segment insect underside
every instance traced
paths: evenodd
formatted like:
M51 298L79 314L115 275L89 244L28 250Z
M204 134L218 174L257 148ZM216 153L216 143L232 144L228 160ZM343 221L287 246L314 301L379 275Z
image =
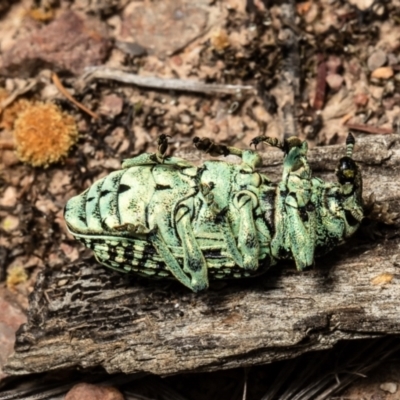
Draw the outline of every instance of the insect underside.
M307 157L307 143L295 137L282 141L260 135L251 142L256 145L262 142L282 149L284 153L282 180L277 185L256 170L261 164L261 159L257 152L215 144L207 139L194 138L195 147L214 156L232 154L241 158L241 164L233 164L222 161L207 161L199 168L182 159L164 156L167 149L167 136L161 135L158 140L159 147L157 153L146 153L124 161L121 169L96 182L81 194L70 199L65 208L65 220L71 233L93 251L99 263L124 272L133 272L144 276L162 278L174 278L195 292L208 288L209 278L240 278L259 274L282 259L293 259L299 271L313 264L315 256L322 255L342 242L356 231L363 217L361 171L352 158L354 139L350 133L346 142L346 155L340 159L336 172L337 182L327 182L312 176Z

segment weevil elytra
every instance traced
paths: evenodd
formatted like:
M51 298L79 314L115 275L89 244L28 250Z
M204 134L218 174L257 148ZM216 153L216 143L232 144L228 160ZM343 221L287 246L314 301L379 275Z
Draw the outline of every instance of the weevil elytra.
M293 259L298 270L302 270L314 263L314 258L327 252L344 241L356 231L363 217L361 172L352 157L355 140L349 133L346 143L346 155L340 159L336 170L337 182L327 182L312 176L307 157L307 142L295 137L282 141L264 136L256 137L251 144L256 145L262 142L281 149L284 153L282 180L277 185L256 170L261 164L261 158L257 152L216 144L208 139L194 138L194 145L212 156L236 155L242 159L240 165L218 160L207 161L199 168L183 159L165 156L168 140L166 135L159 136L157 153L146 153L124 161L121 169L96 182L81 194L70 199L65 208L65 220L71 233L93 251L98 261L108 267L124 272L133 272L147 277L174 278L195 292L206 289L210 278L240 278L259 274L282 259Z

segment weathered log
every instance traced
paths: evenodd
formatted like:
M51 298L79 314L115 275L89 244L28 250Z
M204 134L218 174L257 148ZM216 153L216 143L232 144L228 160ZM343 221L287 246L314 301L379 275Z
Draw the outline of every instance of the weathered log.
M400 226L383 229L383 236L374 241L363 239L360 234L343 246L317 261L314 269L299 274L292 263L280 264L258 278L238 281L214 282L209 290L196 295L174 281L153 281L133 278L102 268L93 259L80 261L59 271L48 269L40 275L31 299L28 323L18 331L15 351L5 368L8 374L22 374L78 366L84 367L103 366L107 371L132 373L143 371L158 374L170 374L188 371L205 371L266 363L295 356L308 351L330 348L339 340L377 337L385 334L400 334ZM354 157L362 167L365 184L364 193L366 200L373 191L378 204L388 204L391 212L400 210L400 137L393 135L358 138ZM326 179L334 179L334 171L337 161L343 154L343 146L331 146L310 150L310 163L316 173ZM279 180L282 155L275 151L265 153L265 171L272 179ZM195 152L190 158L199 160Z

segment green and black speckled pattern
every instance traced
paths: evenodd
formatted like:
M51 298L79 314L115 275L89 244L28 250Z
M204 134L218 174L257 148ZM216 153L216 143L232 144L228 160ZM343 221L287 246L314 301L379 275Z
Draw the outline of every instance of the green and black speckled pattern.
M340 159L337 171L338 183L326 182L312 176L307 159L307 143L293 137L283 143L267 137L256 138L253 143L265 142L285 150L282 180L275 185L255 169L261 163L257 152L214 145L213 151L241 156L242 164L232 164L222 161L207 161L200 169L183 160L171 157L162 159L162 154L144 154L125 161L121 170L113 172L95 183L83 193L70 199L65 208L65 219L72 234L86 246L92 249L100 263L123 272L158 278L175 278L194 291L207 288L209 277L218 279L247 277L261 273L280 259L293 259L299 271L313 264L315 256L329 251L355 232L363 217L361 194L362 182L360 170L352 159L354 140L349 134L346 156Z

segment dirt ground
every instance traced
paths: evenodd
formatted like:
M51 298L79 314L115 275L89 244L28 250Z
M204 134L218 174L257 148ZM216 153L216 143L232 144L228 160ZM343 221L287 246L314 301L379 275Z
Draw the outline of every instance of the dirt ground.
M210 138L216 142L247 149L252 138L264 133L281 139L295 133L315 147L344 142L349 129L365 134L400 133L400 0L384 1L362 0L310 0L301 2L257 0L166 0L162 1L96 0L22 0L0 3L0 350L0 380L5 377L1 368L12 348L15 329L23 322L37 274L44 268L59 268L89 253L67 232L63 218L63 208L68 199L81 192L95 181L120 167L121 161L146 151L155 151L159 134L170 135L168 154L182 154L193 151L192 139L196 136ZM360 393L355 390L347 398L378 399L365 385ZM157 78L135 84L122 82L127 76L137 82L137 77ZM387 390L381 390L379 399L400 398ZM189 399L202 397L181 391ZM262 398L256 390L252 398ZM216 374L214 379L227 379Z

